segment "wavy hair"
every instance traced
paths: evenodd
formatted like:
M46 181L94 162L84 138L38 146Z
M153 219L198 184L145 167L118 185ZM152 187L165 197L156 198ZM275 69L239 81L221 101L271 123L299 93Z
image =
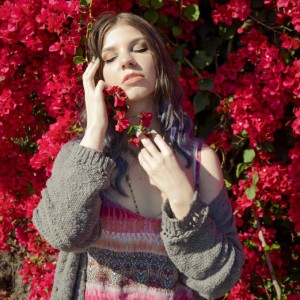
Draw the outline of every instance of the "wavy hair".
M105 37L109 30L118 24L122 23L133 27L142 33L152 54L155 66L157 79L154 97L154 111L161 123L164 136L173 149L182 155L186 161L186 167L190 166L192 162L193 130L191 119L183 112L182 107L183 91L178 79L174 63L166 46L155 27L139 16L129 13L122 13L118 14L111 12L107 12L99 15L94 24L88 38L88 53L89 59L96 57L100 57L100 65L97 76L103 80L103 76L102 72L104 63L101 57L101 53ZM117 175L115 181L111 183L115 189L123 195L125 194L121 186L121 178L127 172L128 164L121 156L121 152L128 148L124 133L116 132L114 128L116 122L110 115L108 128L104 140L104 144L103 153L115 161L117 168Z

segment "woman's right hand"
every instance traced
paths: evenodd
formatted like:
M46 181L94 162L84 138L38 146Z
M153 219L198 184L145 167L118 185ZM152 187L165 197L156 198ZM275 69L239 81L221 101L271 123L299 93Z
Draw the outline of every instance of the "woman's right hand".
M103 151L103 142L104 138L108 125L108 119L103 91L108 85L102 80L95 84L95 75L99 67L100 59L92 59L83 75L83 83L85 94L85 100L87 119L87 123L84 136L80 144L80 145L94 149L99 151Z

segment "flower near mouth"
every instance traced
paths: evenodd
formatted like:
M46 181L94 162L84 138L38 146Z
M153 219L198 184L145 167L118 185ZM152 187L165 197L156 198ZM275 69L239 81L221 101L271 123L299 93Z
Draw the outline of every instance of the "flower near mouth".
M125 102L128 98L124 90L121 88L117 86L112 86L105 89L104 92L107 95L109 95L114 97L114 107L125 107Z
M109 108L109 110L113 112L113 119L117 121L114 129L118 132L122 132L127 129L127 135L129 136L128 143L135 145L138 148L140 144L140 140L136 137L136 131L138 130L142 132L148 136L151 135L149 128L153 118L153 114L149 112L141 112L138 116L125 117L128 110L128 106L126 105L126 101L128 98L124 90L117 86L112 86L107 88L103 92L105 96L113 97L114 101L113 107L107 100L106 103ZM138 118L140 120L138 125L131 124L130 120L133 118ZM129 74L124 77L124 80L126 76L133 75ZM129 79L130 77L126 78Z

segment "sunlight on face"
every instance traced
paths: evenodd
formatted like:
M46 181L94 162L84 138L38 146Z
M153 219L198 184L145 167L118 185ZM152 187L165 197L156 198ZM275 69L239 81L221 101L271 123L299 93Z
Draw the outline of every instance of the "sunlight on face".
M104 62L103 73L104 80L111 86L116 85L123 88L131 101L147 101L148 104L153 103L153 99L156 82L156 73L155 66L152 54L149 49L146 40L140 31L133 27L123 23L119 23L108 32L104 40L101 58Z

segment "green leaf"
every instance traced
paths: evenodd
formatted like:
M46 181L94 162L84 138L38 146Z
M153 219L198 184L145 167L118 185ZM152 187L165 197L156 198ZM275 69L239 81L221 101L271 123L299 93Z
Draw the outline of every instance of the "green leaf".
M167 26L168 22L168 17L165 15L161 14L160 13L159 18L156 24L160 25L161 26Z
M80 0L80 6L88 6L92 1L93 0Z
M128 130L127 133L128 135L132 135L135 134L135 127L132 125L131 125Z
M149 8L150 8L150 1L148 0L139 0L139 4L144 7Z
M192 60L193 63L196 68L204 69L206 66L210 65L213 61L213 57L209 56L206 52L207 51L202 50L198 50Z
M183 63L184 61L185 56L185 52L186 44L184 44L174 47L174 57L178 60Z
M256 195L256 191L255 187L249 187L251 188L247 188L245 192L248 199L250 200L254 199Z
M224 179L225 184L227 189L231 188L232 185L228 180Z
M256 206L262 209L264 208L264 206L263 202L260 201L256 199L254 202Z
M164 5L163 0L151 0L151 4L154 9L158 9L162 7Z
M179 26L176 25L172 27L172 34L175 36L177 36L181 34L181 28L180 30Z
M233 135L232 139L231 140L231 144L233 148L238 149L242 149L246 143L247 141L248 140L244 137L239 135Z
M76 64L81 64L86 62L86 58L85 58L82 56L76 56L74 57L73 58L73 63Z
M245 137L245 139L248 135L247 131L244 129L243 130L241 133L242 137Z
M255 173L253 177L252 182L253 186L256 186L257 182L259 181L259 177L258 173Z
M75 127L75 131L79 134L82 134L84 132L83 127L78 127L76 129Z
M4 81L4 78L0 77L0 82Z
M194 107L195 113L197 113L203 110L209 105L210 101L209 96L200 92L197 92L194 97L193 100Z
M77 47L76 50L76 56L83 56L84 54L84 52L82 48L81 47Z
M233 39L237 31L238 27L233 25L231 26L219 26L219 33L220 37L224 39L224 40Z
M33 187L32 183L27 183L27 190L29 194L30 195L34 195L35 193L35 191Z
M263 247L264 251L269 252L270 251L270 247L267 245L266 245Z
M243 155L243 159L245 163L250 163L254 160L255 156L255 151L252 149L246 149L245 151L244 149Z
M189 21L194 22L198 20L200 15L200 11L198 5L194 4L191 4L186 7L185 8L183 12L184 15Z
M205 78L207 79L202 79L197 83L200 90L202 90L211 91L214 87L214 79L212 78Z
M237 165L236 172L236 178L239 178L243 170L247 169L249 166L249 165L244 163L240 163Z
M158 21L159 17L159 13L157 11L153 10L150 10L146 11L144 15L145 19L149 21L150 23L154 24Z
M271 246L271 250L280 250L281 248L280 244L276 243L275 243Z

